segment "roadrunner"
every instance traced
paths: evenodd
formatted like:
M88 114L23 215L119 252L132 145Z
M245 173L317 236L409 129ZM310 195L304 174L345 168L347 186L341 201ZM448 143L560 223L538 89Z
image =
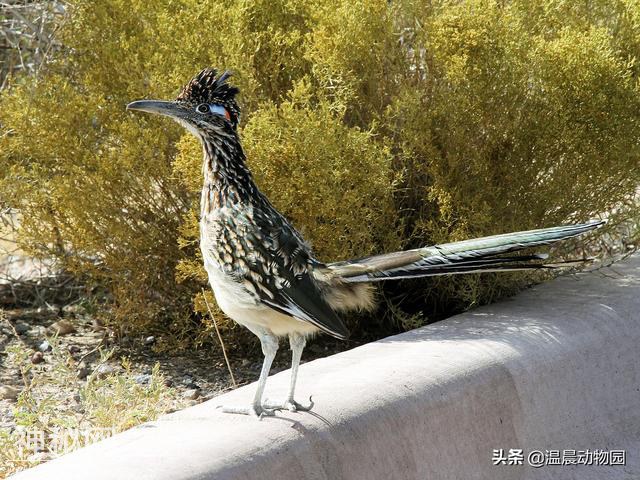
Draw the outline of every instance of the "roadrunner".
M321 331L343 340L348 336L348 331L336 312L372 309L374 304L371 283L384 280L464 273L549 268L553 267L541 262L546 256L534 254L514 255L510 253L527 248L545 245L592 230L604 222L595 222L499 235L326 264L317 259L300 234L258 189L247 166L237 129L241 112L235 98L239 90L227 82L231 73L225 72L218 76L216 70L208 68L195 75L174 101L141 100L130 103L127 108L171 117L199 139L203 146L203 188L201 196L200 243L206 270L218 304L224 313L259 337L264 355L264 361L253 403L245 407L222 407L224 412L247 414L256 416L273 415L276 410L310 410L314 402L303 406L294 400L298 367L307 337ZM287 398L278 403L263 402L263 393L272 362L278 349L279 337L288 336L292 353L291 381Z

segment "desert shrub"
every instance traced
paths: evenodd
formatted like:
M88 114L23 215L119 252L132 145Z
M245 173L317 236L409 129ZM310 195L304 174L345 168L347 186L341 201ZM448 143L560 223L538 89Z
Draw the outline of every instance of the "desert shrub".
M36 75L48 56L57 49L59 45L55 40L55 34L56 26L64 19L64 4L55 0L14 0L3 2L0 14L0 89L4 87L7 77L14 72L31 75Z
M126 114L123 105L137 98L173 98L182 84L205 65L234 69L244 111L241 133L257 183L313 243L319 258L331 260L408 247L607 216L612 228L637 214L636 190L640 180L638 71L640 6L631 1L458 1L378 0L315 2L299 0L198 2L191 0L153 2L109 0L97 2L74 1L59 35L65 50L53 58L36 82L16 79L0 98L0 202L23 213L21 243L34 254L54 256L68 269L107 287L115 323L127 329L146 329L153 323L181 335L195 331L199 317L190 314L194 303L202 311L202 301L196 297L206 283L197 246L197 206L200 183L200 149L196 141L166 119ZM429 316L497 298L522 286L531 277L486 275L418 281L387 289L388 297L410 298L401 305L409 313L377 316L403 318L406 325L417 325L416 312Z

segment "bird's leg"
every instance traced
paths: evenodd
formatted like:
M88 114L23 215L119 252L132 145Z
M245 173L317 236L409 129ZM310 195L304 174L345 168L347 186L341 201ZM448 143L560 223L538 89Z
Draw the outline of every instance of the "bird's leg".
M262 405L262 398L271 366L278 349L278 338L268 330L252 326L251 331L259 337L262 349L264 355L264 359L260 375L257 389L252 404L247 407L232 407L220 406L221 410L226 413L231 413L251 415L260 418L263 416L270 416L274 415L273 409L268 409Z
M270 404L267 399L263 405L264 408L278 410L287 409L291 411L309 411L313 408L314 404L310 397L309 406L303 406L294 400L294 396L298 370L303 350L306 344L306 339L303 335L296 333L289 334L290 347L292 351L292 357L291 378L288 396L284 402L277 404Z

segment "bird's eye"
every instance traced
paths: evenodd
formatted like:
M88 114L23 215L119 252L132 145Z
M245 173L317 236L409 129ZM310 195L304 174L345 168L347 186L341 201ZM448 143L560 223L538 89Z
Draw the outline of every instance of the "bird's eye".
M208 104L204 103L200 104L196 107L196 112L201 114L205 114L210 112L210 107Z

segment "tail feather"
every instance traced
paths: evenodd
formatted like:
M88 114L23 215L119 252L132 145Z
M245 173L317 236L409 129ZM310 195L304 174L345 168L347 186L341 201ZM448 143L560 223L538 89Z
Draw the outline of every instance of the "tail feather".
M475 239L438 245L411 250L328 264L325 268L326 274L347 283L357 283L428 276L479 272L541 269L548 269L566 265L566 263L529 263L546 259L545 255L540 254L508 256L498 256L528 248L546 245L585 233L599 227L606 222L599 221L589 223L556 227L484 237Z

